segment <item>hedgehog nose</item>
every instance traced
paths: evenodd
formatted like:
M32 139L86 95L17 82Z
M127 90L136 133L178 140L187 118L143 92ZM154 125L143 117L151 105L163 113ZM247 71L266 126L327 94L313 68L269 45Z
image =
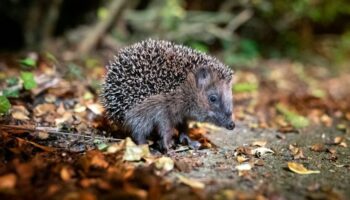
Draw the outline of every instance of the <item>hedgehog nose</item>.
M226 125L226 129L231 130L233 130L235 127L235 123L232 121L230 122Z

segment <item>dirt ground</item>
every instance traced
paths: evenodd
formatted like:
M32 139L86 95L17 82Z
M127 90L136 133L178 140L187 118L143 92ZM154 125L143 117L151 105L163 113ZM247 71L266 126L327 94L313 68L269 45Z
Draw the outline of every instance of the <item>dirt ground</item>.
M207 187L205 197L223 199L234 197L249 198L249 195L255 196L262 193L270 199L350 199L350 149L342 147L331 147L337 150L336 160L330 158L330 153L324 152L316 152L309 150L313 144L326 143L336 136L344 136L344 133L331 128L311 127L298 133L281 133L271 129L257 129L253 130L243 123L239 123L233 132L229 132L225 130L212 130L208 137L218 147L215 149L208 149L196 151L189 151L178 153L173 156L181 163L192 163L189 172L181 172L184 176L205 182L210 187ZM248 146L255 141L267 141L266 147L272 149L275 153L271 155L267 155L262 158L263 162L263 166L255 166L249 173L244 176L240 176L235 167L238 163L234 157L235 149L240 146ZM320 171L320 174L316 174L302 175L291 172L287 166L287 162L293 160L293 156L290 152L289 147L290 143L299 146L302 150L305 158L297 162L303 163L308 169L316 169ZM242 192L241 196L236 194Z

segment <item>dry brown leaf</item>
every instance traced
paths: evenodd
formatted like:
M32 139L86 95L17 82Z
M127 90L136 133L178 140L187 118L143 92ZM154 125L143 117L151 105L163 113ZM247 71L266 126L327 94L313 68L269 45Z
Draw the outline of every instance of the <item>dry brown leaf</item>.
M144 157L148 157L151 155L147 144L143 145L137 145L130 139L132 138L127 137L125 140L125 150L123 158L123 160L130 161L139 161Z
M34 111L34 115L38 117L42 116L48 113L55 112L56 110L56 106L53 104L47 103L43 103L45 104L41 104L35 107L33 111Z
M254 161L254 165L259 166L264 166L264 160L260 159L258 159Z
M49 138L49 133L44 131L38 131L37 134L40 139L44 140Z
M14 111L16 112L12 112L11 115L14 119L25 121L25 120L29 120L29 117L23 113L22 112Z
M234 151L235 151L234 154L236 156L243 154L246 155L253 155L252 150L253 149L249 147L239 146L241 147L237 147Z
M251 170L253 166L249 163L245 163L235 166L235 169L239 171L250 171Z
M18 106L12 106L11 111L11 116L15 119L25 121L25 120L29 120L30 118L28 117L29 113L29 112L25 107L21 105L16 105Z
M334 148L327 148L327 152L331 153L332 154L336 154L336 149Z
M11 174L7 174L0 176L0 189L13 189L15 187L17 180L17 178L15 174L13 173L9 173Z
M260 147L253 149L252 152L255 156L259 158L262 157L263 157L269 154L274 154L274 151L268 148L263 147Z
M323 115L322 115L320 119L323 124L328 127L332 126L333 120L332 118L325 114Z
M107 162L102 154L95 154L91 159L91 165L96 167L103 168L107 168L109 166L108 162Z
M317 152L321 152L325 151L325 148L323 144L317 143L319 144L315 144L310 147L310 150L313 151Z
M102 114L104 111L104 109L102 105L97 103L93 103L95 104L89 104L88 103L87 108L93 112L94 114L98 115L102 115Z
M171 158L167 157L163 157L165 156L161 157L155 161L155 167L160 170L169 171L171 171L174 167L174 162Z
M289 149L292 153L294 159L306 159L306 158L303 153L302 149L297 147L294 145L289 145Z
M302 175L311 174L317 174L321 172L318 170L309 170L302 165L302 164L294 162L288 162L288 168L292 171L298 174L304 174Z
M72 123L74 119L73 120L73 116L72 113L68 112L65 112L62 117L58 118L55 119L55 124L58 125L64 123Z
M65 109L63 104L62 101L58 107L56 112L60 115L63 115L66 111L66 109Z
M180 182L191 187L192 188L199 189L203 189L205 188L205 184L196 180L187 178L181 175L177 174L177 178L178 178Z
M86 111L87 107L83 105L79 104L76 104L74 107L74 112L79 113Z
M344 141L342 141L339 145L339 146L346 147L347 147L347 143Z
M335 137L333 141L334 143L334 144L338 145L342 142L344 141L344 137L338 136L336 137Z
M72 175L72 170L67 167L63 167L60 172L60 176L63 181L69 181L71 179Z
M249 158L243 155L238 155L236 158L239 163L242 163L249 160Z
M259 140L261 141L255 141L250 145L253 146L264 147L267 143L267 141L263 140Z

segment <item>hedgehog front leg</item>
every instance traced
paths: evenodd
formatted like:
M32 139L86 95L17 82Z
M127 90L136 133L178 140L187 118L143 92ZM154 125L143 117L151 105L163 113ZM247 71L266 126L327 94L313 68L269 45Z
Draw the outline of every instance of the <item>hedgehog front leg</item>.
M198 149L202 146L200 142L195 140L192 140L189 136L189 130L188 126L187 121L185 121L177 126L179 132L179 136L178 140L180 144L184 144L189 146L192 149Z
M132 139L138 144L145 144L147 143L147 139L151 132L153 128L152 123L149 122L149 121L142 117L135 117L135 115L134 115L131 117L126 118L125 124L130 128L131 132Z
M172 127L170 122L168 120L164 120L163 118L162 122L159 123L158 128L158 133L161 139L160 140L161 149L166 152L170 150L170 148L174 146L174 142L173 138L174 134L174 127Z

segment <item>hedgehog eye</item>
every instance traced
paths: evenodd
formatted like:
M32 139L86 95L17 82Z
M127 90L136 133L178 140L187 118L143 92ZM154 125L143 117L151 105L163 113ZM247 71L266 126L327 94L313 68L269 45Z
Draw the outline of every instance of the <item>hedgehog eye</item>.
M209 101L213 103L215 103L217 100L218 99L216 95L210 95L209 97Z

